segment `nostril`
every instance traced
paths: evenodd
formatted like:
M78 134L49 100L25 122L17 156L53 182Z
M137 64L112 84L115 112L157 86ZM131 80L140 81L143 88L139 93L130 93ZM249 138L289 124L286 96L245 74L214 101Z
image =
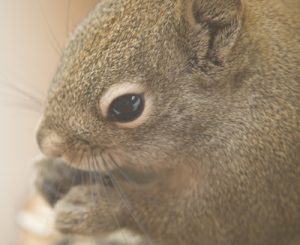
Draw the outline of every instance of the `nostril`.
M49 130L47 130L39 129L37 133L37 142L41 150L46 156L53 157L61 157L63 153L64 149L64 144L62 138L54 132Z

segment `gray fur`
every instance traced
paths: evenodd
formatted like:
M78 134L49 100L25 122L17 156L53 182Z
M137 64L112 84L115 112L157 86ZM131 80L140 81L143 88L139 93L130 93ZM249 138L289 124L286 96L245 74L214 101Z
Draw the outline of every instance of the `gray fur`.
M125 227L151 239L154 244L171 245L191 245L195 244L212 245L288 245L295 241L300 232L300 69L300 48L299 1L269 0L163 0L105 0L96 7L73 34L65 50L49 93L48 102L38 134L38 140L41 144L49 134L55 132L61 139L61 156L66 152L75 157L79 153L87 157L90 152L99 154L108 149L122 152L123 167L155 175L151 181L141 184L120 179L119 184L126 201L120 197L117 186L109 187L99 184L74 186L55 206L57 217L56 225L62 232L94 235L113 231L120 227ZM98 103L101 96L110 86L122 81L141 83L154 98L153 110L148 120L137 128L125 129L107 121L99 113ZM50 176L58 170L47 163L46 168ZM298 14L293 10L298 7Z

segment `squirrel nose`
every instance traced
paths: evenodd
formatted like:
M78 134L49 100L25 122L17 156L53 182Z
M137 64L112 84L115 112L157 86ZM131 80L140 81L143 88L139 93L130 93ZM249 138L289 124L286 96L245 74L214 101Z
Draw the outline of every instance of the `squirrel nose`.
M36 137L38 145L43 154L44 154L49 157L60 157L63 155L64 149L64 142L62 138L55 132L53 130L47 129L41 125L40 125L38 129Z
M50 131L44 132L42 130L37 132L37 141L40 149L46 156L51 157L61 157L63 153L64 149L64 144L62 139L54 132Z

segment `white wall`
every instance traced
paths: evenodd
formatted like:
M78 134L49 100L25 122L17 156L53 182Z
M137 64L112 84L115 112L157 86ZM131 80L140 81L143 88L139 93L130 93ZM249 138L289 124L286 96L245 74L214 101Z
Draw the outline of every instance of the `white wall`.
M0 244L10 245L16 244L16 236L15 215L30 187L32 172L32 162L38 151L35 141L35 128L41 112L38 105L20 94L13 86L44 99L48 85L55 70L59 55L57 50L62 48L69 29L95 4L96 0L0 0L0 154L1 158L0 165L0 191L1 195L0 208ZM54 36L60 48L54 47ZM36 107L37 111L29 108ZM67 9L71 9L69 15ZM40 10L42 5L44 11ZM69 17L69 25L67 20Z

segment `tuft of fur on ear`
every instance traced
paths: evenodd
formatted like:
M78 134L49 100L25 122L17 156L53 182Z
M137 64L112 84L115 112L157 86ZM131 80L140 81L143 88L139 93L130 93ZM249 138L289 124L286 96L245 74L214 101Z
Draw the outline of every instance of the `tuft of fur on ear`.
M207 26L210 35L209 48L207 55L210 61L216 65L220 66L224 63L238 36L239 31L241 27L242 17L243 12L241 0L186 0L187 2L186 6L188 6L188 19L190 23L196 27L201 24Z
M189 0L192 1L192 8L193 14L197 22L198 21L209 21L217 23L229 23L233 20L239 18L241 13L241 0Z

